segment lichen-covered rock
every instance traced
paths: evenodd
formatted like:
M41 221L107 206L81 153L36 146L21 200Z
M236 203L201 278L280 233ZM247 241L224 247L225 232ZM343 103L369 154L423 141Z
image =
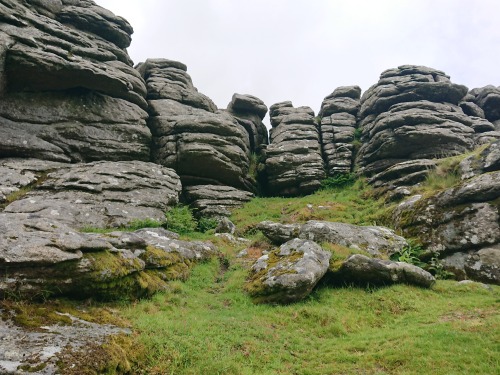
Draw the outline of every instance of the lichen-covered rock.
M487 145L478 155L472 155L462 160L459 166L459 172L461 175L462 180L468 179L483 173L500 170L500 140Z
M495 159L496 145L492 144L490 152L485 150L473 156L473 159L461 164L464 178L470 177L457 186L445 190L431 197L416 196L400 204L393 214L394 225L402 230L403 234L412 237L417 237L426 249L428 255L444 258L445 267L454 273L459 278L468 278L498 283L498 273L491 271L500 264L495 265L496 257L485 256L485 259L491 259L492 264L486 266L484 273L476 272L474 267L481 269L472 259L479 261L483 253L478 253L483 249L489 249L496 246L500 243L500 207L498 202L500 198L500 170L479 174L483 169L488 156L492 155L491 161Z
M134 233L116 232L104 234L92 233L79 233L62 222L52 219L29 214L0 213L0 263L8 276L0 280L0 298L12 296L35 298L41 298L51 295L62 295L81 298L91 297L101 299L133 298L148 295L165 288L169 280L186 278L192 262L210 257L217 252L211 243L181 241L171 237L170 232L155 229L141 230Z
M231 215L231 210L240 207L245 203L251 200L254 196L252 193L234 188L229 186L211 185L196 185L192 186L189 186L184 189L184 193L187 200L195 211L195 215L199 217L223 217Z
M340 268L331 275L331 279L335 281L349 284L376 285L387 285L399 283L403 283L428 288L432 286L435 282L435 278L428 272L417 266L403 262L395 262L386 260L370 258L364 255L358 254L353 254L340 266Z
M267 189L270 195L287 196L292 196L310 194L319 188L325 176L324 165L321 152L319 131L315 123L313 110L308 107L294 108L291 102L283 102L272 105L270 111L271 123L273 127L270 133L271 144L265 149L265 171L267 178Z
M309 221L304 224L282 224L265 221L258 224L258 229L262 231L265 236L275 243L282 243L296 237L319 242L328 242L365 251L373 255L378 255L385 254L390 255L399 251L408 244L404 238L397 235L391 230L387 228L379 226L358 226L350 224L333 222L319 221Z
M29 214L41 218L54 219L76 228L101 228L125 226L133 221L150 219L163 221L165 212L169 207L178 203L181 186L179 178L173 170L151 163L131 161L129 162L97 162L86 164L67 165L56 169L44 176L42 182L37 184L28 192L6 207L4 212ZM23 166L18 160L17 164L6 163L5 166ZM33 163L27 162L27 171ZM48 167L57 167L49 164Z
M252 267L249 279L244 287L256 303L292 303L305 298L327 271L331 254L312 241L297 239L293 239L275 250L259 258Z
M387 173L396 180L384 180L385 189L393 189L410 185L425 177L425 171L416 176L410 167L405 170L405 163L401 167L396 165L409 162L418 164L418 159L432 159L458 155L471 150L474 146L477 132L492 131L492 124L483 118L470 116L464 112L463 108L472 108L472 105L457 105L465 100L473 100L466 87L452 83L446 74L437 70L420 66L407 65L382 72L379 82L364 93L361 99L358 126L361 130L362 145L356 159L360 173L370 177L382 173L392 167L400 170L399 174ZM405 179L405 173L414 175ZM380 180L372 179L373 183Z
M327 173L330 177L340 173L349 173L353 170L355 132L357 125L356 117L359 110L361 89L357 86L346 86L337 88L328 96L323 101L319 115L321 119L320 128L321 134L322 150L326 165Z
M183 63L162 59L149 59L138 67L147 84L150 119L147 122L153 133L153 142L152 159L157 163L174 169L181 178L183 186L200 185L225 185L249 191L253 191L255 182L249 174L249 158L251 153L249 135L245 128L228 112L218 111L212 101L195 89Z

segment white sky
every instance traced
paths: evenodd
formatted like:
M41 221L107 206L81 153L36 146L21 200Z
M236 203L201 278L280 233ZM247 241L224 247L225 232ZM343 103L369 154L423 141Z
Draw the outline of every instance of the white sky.
M445 71L453 81L473 88L491 84L500 86L500 0L95 0L98 4L127 19L135 29L129 53L136 64L150 57L163 57L185 63L196 87L213 100L219 108L226 108L234 92L260 97L269 106L280 101L291 100L295 106L308 105L318 112L323 98L339 86L358 84L364 91L377 81L382 71L404 64L424 65Z

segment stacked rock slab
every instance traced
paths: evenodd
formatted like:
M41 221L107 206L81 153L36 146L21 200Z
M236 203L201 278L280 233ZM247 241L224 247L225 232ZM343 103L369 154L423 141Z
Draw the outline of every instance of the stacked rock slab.
M98 6L92 1L73 1L67 0L37 1L0 0L0 157L28 157L61 162L85 162L99 160L149 160L151 134L146 125L146 88L138 72L134 69L125 49L130 44L132 28L125 20Z
M179 62L163 59L149 59L137 68L146 82L150 116L148 124L153 134L152 158L154 162L172 168L179 174L184 188L207 186L206 191L212 191L214 186L229 186L237 190L250 191L255 190L255 181L249 174L249 160L251 152L249 134L245 128L232 115L225 111L219 111L213 102L194 87L185 65ZM199 199L211 199L211 194Z
M325 177L324 164L321 153L320 134L315 122L313 109L306 107L294 108L291 101L274 104L270 109L270 115L272 128L270 132L270 144L265 151L265 171L267 175L267 190L269 194L281 196L292 196L309 194L321 187L321 182Z
M376 186L384 186L389 189L404 186L412 185L424 179L428 172L430 163L427 159L439 158L461 154L472 149L474 145L474 127L481 119L466 115L458 104L466 96L468 89L464 86L452 83L446 74L437 70L420 66L407 65L382 72L379 82L364 93L361 99L361 106L359 114L360 121L359 126L362 130L362 145L356 160L362 174L372 177L370 182ZM393 168L401 163L405 163L397 173L383 174L389 168Z
M361 90L358 86L338 87L334 92L326 97L323 101L319 115L321 119L321 133L322 149L326 167L327 176L333 176L340 174L351 173L353 166L353 160L355 133L357 122L356 118L359 110Z

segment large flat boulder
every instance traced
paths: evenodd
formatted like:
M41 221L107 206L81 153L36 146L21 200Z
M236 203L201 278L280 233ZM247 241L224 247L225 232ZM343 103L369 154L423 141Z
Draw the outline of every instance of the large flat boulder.
M164 222L166 209L178 203L181 187L179 178L173 170L151 163L131 161L129 162L99 162L61 166L47 165L53 171L34 172L35 177L25 176L36 182L37 175L41 181L33 186L31 191L27 190L24 195L19 197L5 208L5 212L27 214L41 218L54 219L76 228L101 228L125 226L134 221L151 219ZM22 168L23 163L4 163L15 173L22 176L22 172L17 168Z

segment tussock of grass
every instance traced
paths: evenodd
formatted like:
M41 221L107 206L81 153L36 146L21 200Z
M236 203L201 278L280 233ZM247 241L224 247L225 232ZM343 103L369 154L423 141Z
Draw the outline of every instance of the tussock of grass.
M500 333L496 327L500 324L499 305L499 287L489 290L476 285L462 285L449 281L439 281L434 290L426 290L402 285L385 288L368 290L356 288L319 289L303 302L287 306L254 305L241 290L247 271L237 264L232 264L222 275L219 261L215 260L196 267L189 281L164 294L158 294L152 299L127 308L124 313L141 332L137 343L143 350L137 352L132 372L141 374L420 374L425 369L432 369L433 374L467 373L484 374L497 373L500 369L498 354Z

